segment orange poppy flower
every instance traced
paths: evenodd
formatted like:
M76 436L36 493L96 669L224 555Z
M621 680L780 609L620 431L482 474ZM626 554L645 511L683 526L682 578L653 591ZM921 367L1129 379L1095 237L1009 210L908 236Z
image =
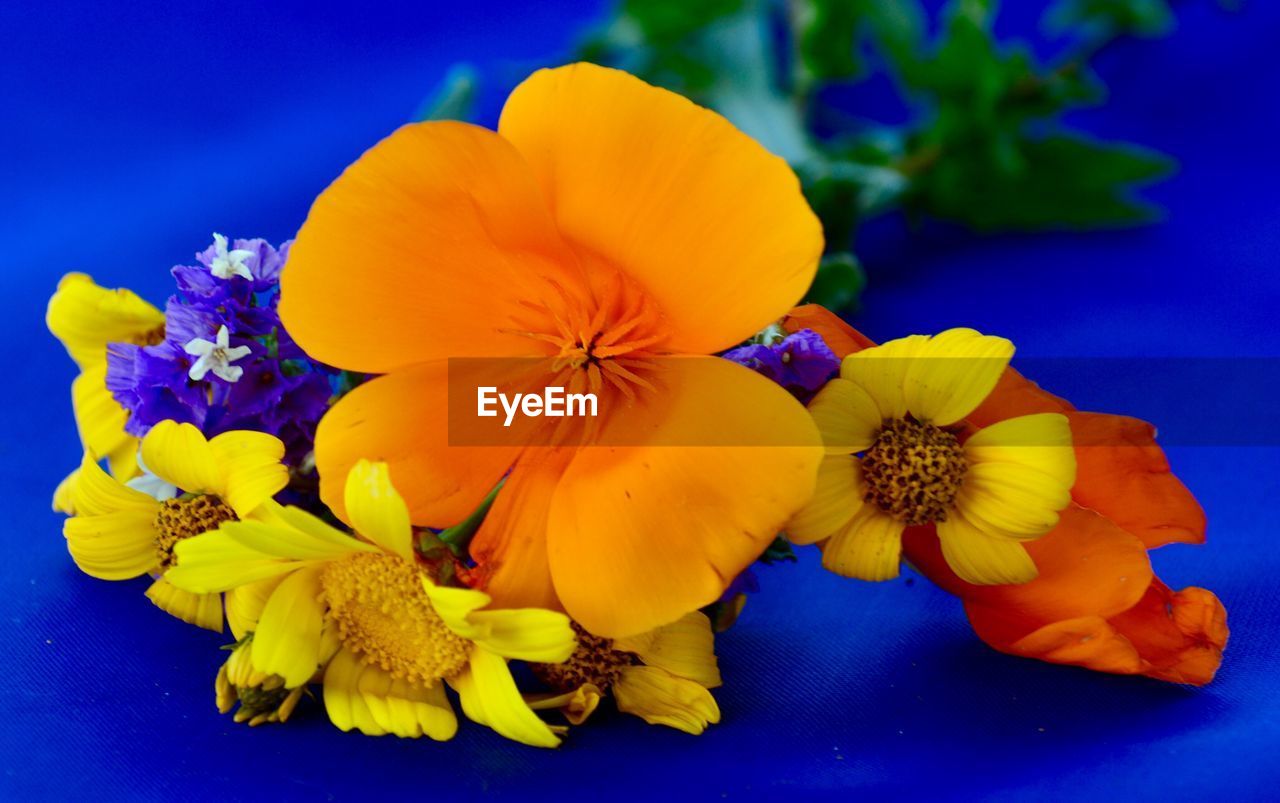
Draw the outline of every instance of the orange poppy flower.
M1172 472L1150 424L1128 417L1078 411L1066 401L1048 393L1009 368L985 402L965 420L979 428L1015 416L1052 412L1066 415L1071 426L1078 467L1072 505L1063 511L1057 528L1025 546L1040 573L1036 579L1023 585L977 586L963 581L948 567L932 527L909 527L903 536L906 559L931 580L962 599L975 632L992 647L1011 654L1120 674L1141 674L1162 680L1197 685L1209 683L1219 666L1228 636L1225 608L1213 593L1195 586L1174 592L1154 575L1146 550L1170 543L1202 543L1206 517L1196 500ZM875 344L826 309L810 304L792 311L784 327L816 330L839 357Z
M536 73L512 92L496 132L452 121L406 125L365 153L318 198L298 236L282 279L281 315L292 336L315 358L346 369L380 375L342 399L321 423L315 444L324 500L343 516L342 479L361 457L387 463L417 525L447 527L467 518L505 475L496 502L471 544L476 582L502 606L561 607L593 633L615 638L651 630L719 597L730 580L761 553L788 517L810 496L822 451L818 434L805 410L785 391L749 370L709 355L735 345L785 314L811 284L823 246L821 230L788 166L716 114L619 71L579 64ZM528 440L474 446L451 437L449 396L450 358L519 359L539 367L541 384L599 391L601 418L624 416L635 441L552 446ZM693 446L703 431L715 430L722 449ZM775 446L755 443L764 430Z

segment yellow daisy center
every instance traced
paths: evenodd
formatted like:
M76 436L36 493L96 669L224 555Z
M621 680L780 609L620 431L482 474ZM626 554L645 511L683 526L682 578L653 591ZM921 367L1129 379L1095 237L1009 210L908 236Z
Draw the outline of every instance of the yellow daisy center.
M166 335L166 330L164 324L159 325L161 326L137 334L128 341L139 346L153 346L164 342Z
M577 647L568 660L559 664L532 664L531 668L537 678L558 692L573 691L588 683L594 684L603 692L616 682L624 668L638 663L638 659L634 654L614 649L612 640L590 634L575 622L572 626L577 638Z
M396 678L427 685L455 674L465 666L470 655L472 644L448 628L434 608L424 588L417 567L403 558L391 554L362 552L351 554L327 564L321 576L322 588L341 643L366 662L380 667Z
M162 570L167 570L176 564L177 559L173 552L175 546L179 541L217 529L222 523L239 520L234 511L218 497L211 495L200 495L189 498L167 500L161 503L154 523L157 559Z
M861 461L866 487L865 499L908 525L917 525L946 520L948 512L958 493L968 467L963 448L954 434L929 423L906 419L895 419L885 423Z

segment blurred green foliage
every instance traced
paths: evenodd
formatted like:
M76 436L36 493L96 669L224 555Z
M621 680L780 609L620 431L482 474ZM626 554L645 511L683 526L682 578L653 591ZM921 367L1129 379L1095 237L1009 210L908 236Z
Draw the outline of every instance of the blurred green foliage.
M413 121L440 120L468 120L473 115L479 84L479 77L475 69L469 64L459 63L452 67L434 93L424 101L413 117Z
M998 40L992 31L998 5L992 0L951 0L933 21L918 0L622 0L614 17L582 45L580 58L625 69L719 111L794 167L825 229L828 250L809 298L837 309L854 305L865 281L854 252L858 228L867 218L899 208L914 219L929 215L984 231L1083 228L1137 224L1151 219L1157 210L1133 196L1134 187L1167 174L1174 166L1167 157L1131 144L1097 141L1063 122L1065 112L1102 101L1106 91L1088 65L1095 53L1121 36L1162 36L1175 22L1167 0L1058 0L1044 13L1044 31L1064 42L1060 56L1044 64L1023 44ZM824 90L865 80L878 73L888 74L914 116L908 123L892 125L860 117L827 101Z

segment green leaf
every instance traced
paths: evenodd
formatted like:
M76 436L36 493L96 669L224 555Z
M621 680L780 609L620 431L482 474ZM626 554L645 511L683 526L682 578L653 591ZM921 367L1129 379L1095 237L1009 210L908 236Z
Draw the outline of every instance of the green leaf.
M796 562L797 558L790 542L781 536L777 536L774 540L759 558L758 562L768 565L784 562Z
M814 281L805 298L805 303L817 303L833 311L840 311L854 307L866 283L865 275L857 258L849 251L825 255L823 258Z
M797 31L798 91L804 92L821 82L845 81L862 76L866 69L862 51L865 44L872 42L881 53L892 61L909 61L919 49L924 29L924 15L918 0L798 0L789 5L792 24Z
M485 498L467 518L458 524L440 531L434 539L446 546L455 554L461 556L466 554L471 539L483 523L505 481L504 478L493 488Z
M802 109L780 90L780 81L772 68L776 58L770 25L763 3L750 3L743 12L723 19L706 29L700 46L705 57L720 68L715 81L705 91L707 103L773 153L785 159L794 166L822 158L808 131Z
M453 120L468 121L472 114L479 82L478 74L469 64L455 64L448 72L438 88L421 106L413 118L414 121L441 120Z
M584 45L581 53L592 61L620 67L710 107L789 162L801 178L805 196L822 222L828 252L808 297L837 309L853 305L866 280L853 253L858 228L869 218L896 209L958 221L980 230L1077 228L1149 221L1156 210L1133 195L1135 186L1167 174L1172 162L1158 154L1128 145L1097 142L1067 128L1061 120L1067 111L1101 101L1104 89L1089 67L1089 58L1102 44L1123 33L1154 35L1169 29L1168 0L1059 0L1046 20L1071 36L1072 44L1059 62L1044 64L1026 47L996 37L996 0L949 0L935 25L917 0L622 0L617 16ZM827 86L858 81L878 70L890 72L916 117L903 124L886 125L827 103Z
M720 600L704 607L702 611L710 619L714 633L718 634L727 631L735 624L747 602L747 594L741 593L728 600Z
M1010 229L1023 230L1069 229L1137 224L1155 219L1157 210L1134 195L1135 186L1169 175L1175 164L1168 158L1155 152L1128 144L1099 142L1076 134L1061 133L1041 139L1023 139L1014 147L1020 164L1017 170L1004 170L979 160L955 160L940 164L919 180L913 202L915 208L986 231Z
M695 3L688 0L625 0L622 5L622 15L631 20L639 27L644 36L656 43L670 43L693 35L717 20L740 11L744 4L744 0L699 0Z
M1071 35L1087 39L1103 39L1126 35L1150 38L1164 36L1171 32L1175 24L1175 17L1167 0L1060 0L1047 11L1044 18L1044 27L1051 33L1062 36Z
M864 3L856 0L803 0L795 4L796 25L800 30L798 47L804 80L810 82L846 79L855 77L863 71L862 60L857 52L859 32L865 19Z

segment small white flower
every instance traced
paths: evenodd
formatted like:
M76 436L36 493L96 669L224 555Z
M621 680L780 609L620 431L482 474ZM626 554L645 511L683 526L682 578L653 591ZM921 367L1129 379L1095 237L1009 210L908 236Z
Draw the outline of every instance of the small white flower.
M140 450L136 457L138 467L141 471L140 475L126 482L127 487L145 494L160 502L175 498L179 494L176 486L167 482L151 472L144 462Z
M235 276L252 280L253 276L248 267L244 264L244 260L254 255L253 251L241 249L228 250L228 241L226 237L216 232L213 234L215 255L210 266L210 270L214 276L225 280Z
M253 350L246 345L230 349L228 328L223 324L217 334L215 343L199 338L193 339L184 346L184 352L198 358L189 370L189 377L195 381L202 381L209 372L230 383L236 383L243 375L244 369L230 364L251 354Z

